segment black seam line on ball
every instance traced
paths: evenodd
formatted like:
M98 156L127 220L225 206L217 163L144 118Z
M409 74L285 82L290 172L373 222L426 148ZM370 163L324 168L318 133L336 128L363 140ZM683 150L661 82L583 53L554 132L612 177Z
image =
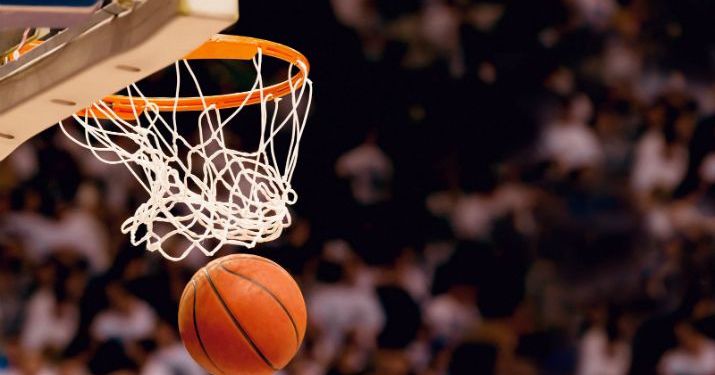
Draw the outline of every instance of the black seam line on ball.
M238 320L233 314L228 307L214 283L207 269L204 268L203 270L211 287L213 291L216 295L224 310L229 316L237 329L238 329L254 351L272 370L277 371L281 369L275 367L265 355L261 351L248 334L242 326Z
M295 332L296 343L299 344L300 338L297 326L294 319L287 308L277 296L265 286L259 282L249 277L237 272L228 269L221 263L220 265L223 270L231 274L241 278L255 285L261 289L269 295L281 308L284 312L288 318L293 328L294 334Z
M201 348L204 354L209 361L215 369L219 371L222 375L225 371L221 370L213 360L206 349L200 334L199 329L197 323L196 311L197 295L197 291L198 289L196 285L196 280L191 280L194 291L193 300L193 322L195 333L199 342Z

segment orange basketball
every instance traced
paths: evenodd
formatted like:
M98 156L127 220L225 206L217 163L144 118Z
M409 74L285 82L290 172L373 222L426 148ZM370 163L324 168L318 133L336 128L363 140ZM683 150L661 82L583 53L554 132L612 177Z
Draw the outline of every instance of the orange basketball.
M184 345L195 361L211 374L252 375L271 374L287 365L296 353L304 337L307 315L304 299L297 284L287 271L268 259L251 255L230 255L212 261L196 273L187 285L182 295L179 310L179 328Z

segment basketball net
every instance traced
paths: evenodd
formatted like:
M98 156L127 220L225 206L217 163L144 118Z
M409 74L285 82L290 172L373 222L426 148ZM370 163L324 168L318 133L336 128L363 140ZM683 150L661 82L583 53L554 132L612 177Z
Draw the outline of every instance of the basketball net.
M145 245L148 250L160 252L166 258L175 261L183 259L196 248L210 257L225 245L239 245L247 247L276 239L291 222L289 207L297 201L297 194L290 185L298 158L300 144L312 98L312 83L307 77L295 82L290 79L295 68L307 71L300 61L288 67L290 93L282 98L267 93L261 73L263 54L260 48L252 60L257 76L245 99L224 116L215 104L208 104L195 73L185 59L175 63L176 83L173 111L163 112L134 83L127 88L129 101L133 110L133 117L116 111L104 101L97 101L81 115L72 116L81 127L79 135L60 122L61 129L73 142L89 150L101 161L108 164L124 164L150 196L121 227L122 233L129 234L132 245ZM227 145L224 128L239 116L249 101L258 98L260 107L260 138L256 151L250 152L231 149ZM198 135L193 141L181 135L177 121L177 108L180 98L182 69L188 72L201 100L201 108L198 118ZM291 135L286 155L277 158L275 139L279 133ZM190 245L178 255L174 249L163 248L178 236L183 237ZM290 110L286 113L278 108L282 100L290 102Z

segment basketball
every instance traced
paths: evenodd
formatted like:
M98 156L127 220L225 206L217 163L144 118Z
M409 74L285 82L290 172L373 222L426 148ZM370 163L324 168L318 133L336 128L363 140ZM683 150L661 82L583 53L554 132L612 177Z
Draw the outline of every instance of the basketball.
M268 259L251 255L235 254L216 259L197 271L187 285L181 297L178 316L180 334L186 348L195 361L212 374L260 375L273 373L286 366L299 349L305 333L307 315L304 299L296 282L286 270Z

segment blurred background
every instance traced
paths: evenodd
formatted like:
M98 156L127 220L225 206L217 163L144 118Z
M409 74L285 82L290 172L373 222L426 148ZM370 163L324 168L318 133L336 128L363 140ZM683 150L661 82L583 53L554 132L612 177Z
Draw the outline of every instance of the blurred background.
M310 58L316 91L294 184L300 196L292 227L277 241L249 251L278 261L298 279L309 306L309 328L302 350L281 375L618 375L622 374L715 375L715 25L715 3L702 0L370 0L292 1L241 1L241 21L227 33L259 37L291 45ZM177 302L186 282L208 259L198 254L178 264L130 245L119 226L147 196L124 167L104 165L51 128L0 163L0 375L67 375L100 374L183 375L202 374L181 346L176 329ZM199 72L212 91L230 88L246 79L244 71L217 66ZM230 128L237 145L252 134L247 121ZM148 90L164 88L160 75L142 83ZM248 251L226 247L221 254Z

